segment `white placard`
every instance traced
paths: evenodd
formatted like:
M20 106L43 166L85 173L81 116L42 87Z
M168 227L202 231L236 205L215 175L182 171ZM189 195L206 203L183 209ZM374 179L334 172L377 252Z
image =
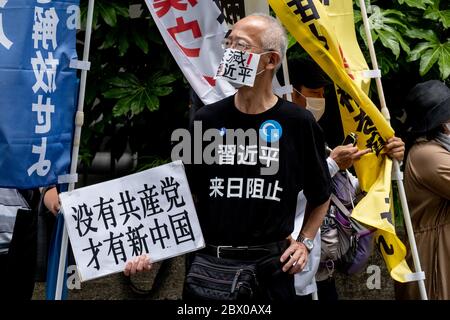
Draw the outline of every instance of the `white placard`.
M141 254L148 254L153 262L190 252L204 247L204 242L183 165L180 160L121 178L59 194L67 229L77 265L81 281L89 280L110 274L123 271L126 262Z

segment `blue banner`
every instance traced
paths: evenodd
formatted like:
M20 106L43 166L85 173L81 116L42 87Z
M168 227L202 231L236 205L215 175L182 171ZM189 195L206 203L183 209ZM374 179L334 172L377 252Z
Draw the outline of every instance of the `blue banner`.
M0 187L27 188L56 184L59 175L69 174L73 132L78 90L77 70L69 68L70 60L77 60L76 47L76 32L79 15L79 0L0 0Z

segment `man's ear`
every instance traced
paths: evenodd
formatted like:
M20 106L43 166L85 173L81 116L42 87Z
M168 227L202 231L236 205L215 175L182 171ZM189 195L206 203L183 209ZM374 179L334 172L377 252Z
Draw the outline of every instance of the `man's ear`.
M269 62L266 68L270 70L275 70L279 63L280 63L281 59L280 54L277 52L271 52L269 55Z

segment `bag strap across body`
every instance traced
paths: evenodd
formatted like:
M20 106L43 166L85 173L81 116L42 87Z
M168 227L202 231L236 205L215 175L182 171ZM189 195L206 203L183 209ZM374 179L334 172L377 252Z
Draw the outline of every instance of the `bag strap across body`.
M351 213L343 204L337 197L337 196L332 193L331 196L331 200L340 210L340 211L348 217L352 216L351 215Z

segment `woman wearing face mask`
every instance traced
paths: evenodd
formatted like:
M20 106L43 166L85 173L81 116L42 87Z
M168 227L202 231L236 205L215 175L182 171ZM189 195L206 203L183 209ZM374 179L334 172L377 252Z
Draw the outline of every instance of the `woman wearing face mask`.
M407 157L405 173L405 189L411 214L412 222L421 265L425 273L425 285L429 299L450 299L450 186L450 89L442 82L435 80L431 80L416 85L407 96L405 107L407 112L410 136L407 142ZM403 285L397 284L397 299L420 299L417 281ZM412 261L409 253L409 262L412 266Z

